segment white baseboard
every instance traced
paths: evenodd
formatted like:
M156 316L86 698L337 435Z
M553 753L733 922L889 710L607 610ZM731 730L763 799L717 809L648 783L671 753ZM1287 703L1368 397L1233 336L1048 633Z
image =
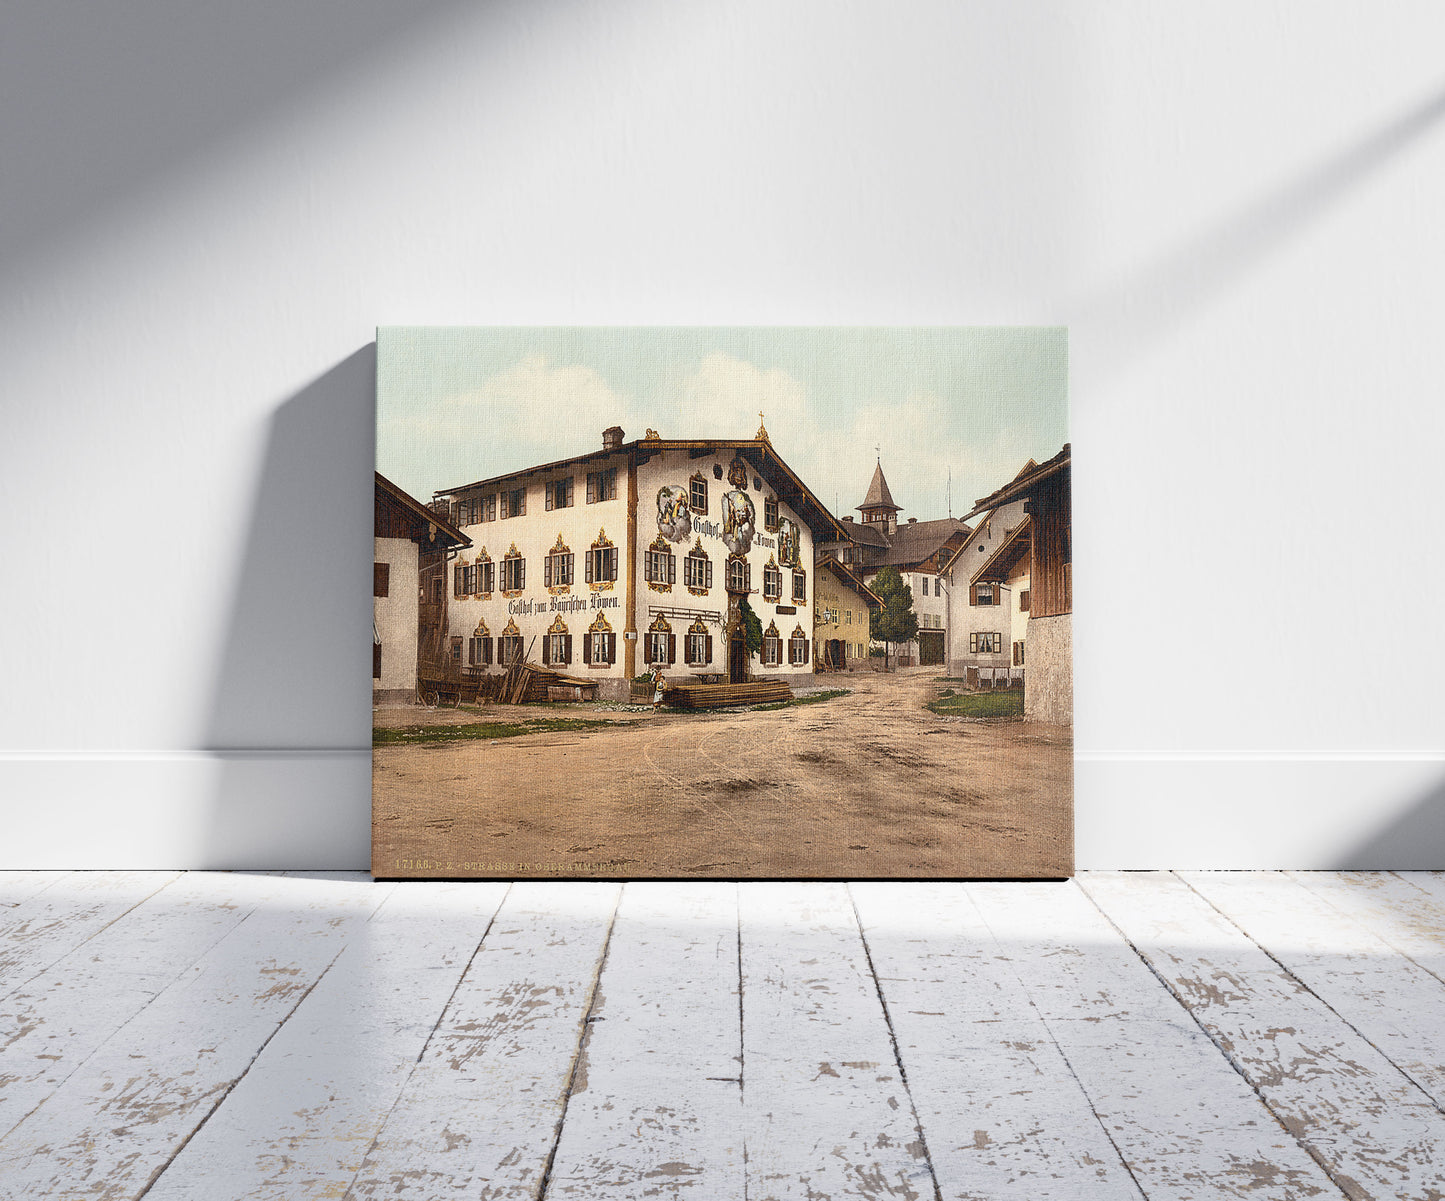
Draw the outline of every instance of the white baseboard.
M1076 865L1079 870L1214 869L1445 869L1445 757L1437 754L1337 753L1102 754L1085 752L1076 758Z
M0 756L0 869L366 869L369 864L370 751L365 750L93 753L7 753Z
M369 862L369 750L0 753L0 869L274 869L365 870ZM1445 755L1261 754L1175 755L1085 752L1076 763L1076 861L1079 869L1445 869Z

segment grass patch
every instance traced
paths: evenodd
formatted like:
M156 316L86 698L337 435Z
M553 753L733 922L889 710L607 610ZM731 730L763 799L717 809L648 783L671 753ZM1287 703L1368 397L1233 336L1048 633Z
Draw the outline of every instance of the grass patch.
M599 719L561 718L527 719L521 723L482 722L459 725L421 726L373 729L373 746L400 745L476 740L491 740L521 736L541 732L568 732L608 727L622 723Z
M1019 718L1023 716L1023 689L1006 689L997 691L942 696L925 707L938 715L988 718Z
M752 711L768 711L781 709L789 707L814 704L850 694L851 690L843 689L833 689L809 694L785 701L763 704L752 707Z

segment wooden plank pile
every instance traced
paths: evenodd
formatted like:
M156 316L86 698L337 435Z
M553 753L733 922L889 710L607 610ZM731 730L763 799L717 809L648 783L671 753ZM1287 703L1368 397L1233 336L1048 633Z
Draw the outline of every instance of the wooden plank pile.
M792 691L785 681L776 680L740 683L704 684L667 684L664 700L672 706L689 709L697 709L787 701L793 699Z
M494 678L498 680L487 699L507 704L537 703L557 699L595 700L597 681L565 676L548 668L521 661L510 666L505 674Z

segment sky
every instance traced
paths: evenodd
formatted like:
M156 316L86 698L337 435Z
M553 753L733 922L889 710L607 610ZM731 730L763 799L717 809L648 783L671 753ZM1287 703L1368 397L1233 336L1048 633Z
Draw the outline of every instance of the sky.
M1009 481L1030 458L1043 462L1068 441L1067 331L1057 327L717 327L385 327L378 331L377 470L421 501L444 489L600 449L603 428L620 424L628 442L654 428L663 439L753 438L762 412L772 447L835 516L855 515L879 460L903 522L949 516L967 515L975 501Z

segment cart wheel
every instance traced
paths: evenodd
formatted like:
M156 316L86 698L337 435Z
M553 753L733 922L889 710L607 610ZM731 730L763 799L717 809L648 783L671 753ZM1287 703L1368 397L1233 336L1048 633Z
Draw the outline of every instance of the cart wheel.
M438 695L436 691L428 691L423 694L423 702L426 707L431 708L437 708L439 701Z

